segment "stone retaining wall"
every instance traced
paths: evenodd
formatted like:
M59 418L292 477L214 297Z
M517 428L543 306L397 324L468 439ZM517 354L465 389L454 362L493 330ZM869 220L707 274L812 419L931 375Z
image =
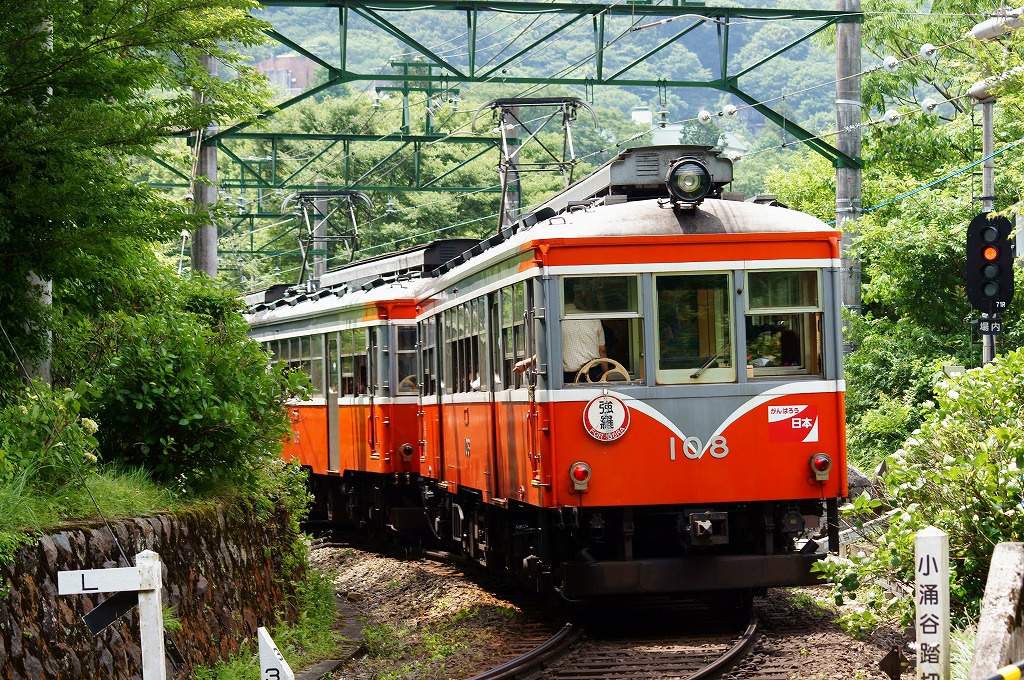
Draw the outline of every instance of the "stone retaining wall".
M167 663L175 680L193 677L193 665L211 665L237 651L241 642L255 637L257 627L274 625L281 617L294 618L293 583L303 575L282 554L290 554L296 538L290 534L288 517L283 510L260 512L248 505L191 510L170 516L141 517L112 524L118 541L131 560L143 549L158 552L163 563L164 605L171 608L181 627L166 637L180 655L177 664ZM20 550L12 564L0 565L0 678L12 680L141 679L138 617L134 610L94 636L81 619L106 596L57 595L58 571L127 567L109 530L102 525L78 527L56 532Z

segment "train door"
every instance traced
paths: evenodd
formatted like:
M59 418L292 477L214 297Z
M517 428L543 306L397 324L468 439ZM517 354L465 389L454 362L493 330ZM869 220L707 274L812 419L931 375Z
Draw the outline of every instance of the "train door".
M531 477L529 487L536 490L536 495L529 494L526 499L533 500L539 505L543 505L543 489L550 486L550 474L546 479L543 467L542 448L543 444L542 435L548 426L542 424L542 415L536 399L536 392L539 373L536 369L527 372L527 401L528 459ZM553 371L560 370L560 365L552 368L549 353L542 351L537 342L537 337L546 337L537 332L537 324L543 322L543 318L538 320L536 310L537 297L533 279L523 283L523 341L524 356L533 358L535 369L544 362L548 363L547 378L549 387Z
M498 472L496 483L496 495L508 499L525 500L527 489L531 488L533 476L532 450L534 411L531 402L533 392L529 389L536 367L516 373L516 365L534 355L532 338L528 343L527 282L520 282L501 288L493 297L491 320L492 360L495 376L492 398L495 448Z
M352 395L352 407L350 411L351 442L354 456L353 469L369 470L369 458L373 453L374 441L372 423L371 359L372 355L368 351L368 328L353 328L350 333L352 353L350 364L351 375L346 393Z
M418 449L414 444L418 436L420 428L415 415L418 411L418 386L416 353L417 349L417 327L409 323L394 324L394 331L391 337L392 346L391 359L391 379L387 382L393 386L391 393L392 399L390 408L391 424L389 428L390 444L389 449L392 453L392 472L416 472L421 471Z
M386 336L386 326L367 328L367 352L371 362L369 371L370 379L369 392L370 412L369 443L372 460L380 460L385 438L383 430L388 422L385 404L389 400L381 399L387 380L387 362L383 360L388 350ZM379 471L380 464L375 466Z
M487 385L481 385L481 389L486 389L488 410L487 416L488 428L487 460L485 474L487 478L487 499L503 497L501 489L504 482L497 433L497 405L496 400L503 387L502 373L499 305L498 292L480 298L481 307L486 311L483 320L482 336L483 342L480 355L481 374L488 376Z
M339 406L340 370L338 333L334 331L326 336L327 357L325 363L325 368L327 375L325 382L326 405L327 409L327 450L328 454L327 471L335 473L340 472L340 439Z
M481 296L467 301L457 307L454 349L455 363L453 411L451 421L453 439L447 443L452 445L450 451L457 462L459 485L479 490L487 496L491 485L493 441L490 400L492 377L488 361L487 322L487 297ZM448 458L449 467L455 460Z
M444 471L442 460L443 442L441 388L442 382L439 378L439 356L438 347L442 346L439 340L440 327L437 321L438 317L432 317L419 322L419 372L420 406L417 415L419 426L419 449L421 473L427 477L439 479Z
M460 305L445 310L441 315L442 325L441 341L443 346L438 350L443 356L443 378L441 388L441 441L443 445L441 449L441 469L439 476L444 482L458 485L461 481L460 470L461 459L458 450L458 427L459 417L465 415L459 411L464 405L458 401L468 381L464 380L465 344L462 337L465 325L464 307Z

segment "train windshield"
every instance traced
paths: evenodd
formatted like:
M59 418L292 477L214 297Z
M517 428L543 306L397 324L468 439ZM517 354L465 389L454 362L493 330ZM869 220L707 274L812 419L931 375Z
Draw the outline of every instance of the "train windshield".
M567 385L597 382L621 382L642 383L644 377L643 354L643 320L640 310L639 277L635 275L622 276L601 276L567 277L563 280L561 318L563 383Z
M747 308L745 318L747 344L746 355L753 377L779 375L820 375L822 371L821 329L822 313L818 274L816 270L769 270L747 272Z
M657 364L656 379L659 384L672 384L698 382L728 382L736 379L732 347L732 300L729 273L657 275L654 281L657 334L656 339Z

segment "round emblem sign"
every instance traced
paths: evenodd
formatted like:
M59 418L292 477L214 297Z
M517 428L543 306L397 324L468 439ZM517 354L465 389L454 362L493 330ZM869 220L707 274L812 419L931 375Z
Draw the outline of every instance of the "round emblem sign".
M583 416L583 421L585 428L590 436L599 441L613 441L624 435L628 428L630 419L629 409L620 399L609 395L602 395L590 401L585 408Z

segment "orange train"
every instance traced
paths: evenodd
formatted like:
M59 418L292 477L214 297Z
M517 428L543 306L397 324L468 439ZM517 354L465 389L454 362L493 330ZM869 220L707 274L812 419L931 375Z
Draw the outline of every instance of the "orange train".
M837 547L838 500L847 494L842 367L839 232L808 215L764 202L730 200L731 163L707 147L664 146L629 149L491 239L441 241L353 264L322 276L317 286L277 287L249 296L251 336L265 345L271 356L309 374L315 395L290 407L295 430L283 453L308 468L317 509L329 518L383 534L430 542L570 598L621 594L745 590L814 583L811 564L825 556L815 539ZM581 343L573 323L598 331L604 343L579 367Z

